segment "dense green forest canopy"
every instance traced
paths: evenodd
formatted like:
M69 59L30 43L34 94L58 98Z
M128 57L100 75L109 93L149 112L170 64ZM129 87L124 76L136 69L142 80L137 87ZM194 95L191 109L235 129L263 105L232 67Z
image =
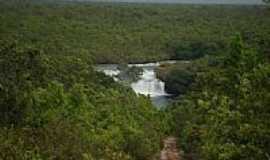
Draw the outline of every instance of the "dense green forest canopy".
M148 97L138 96L129 88L123 86L113 81L113 79L93 70L91 61L84 57L74 53L75 56L55 55L47 55L33 48L21 49L16 42L11 43L1 41L0 54L0 159L7 160L30 160L28 159L49 160L57 159L61 160L72 159L76 160L111 159L131 160L140 159L151 159L154 154L159 150L159 143L156 143L165 135L166 127L166 120L162 118L165 114L153 107Z
M72 5L44 4L28 3L24 4L1 1L0 17L1 21L0 37L0 159L7 160L27 160L31 159L46 160L57 159L61 160L72 159L76 160L113 159L129 160L150 159L157 153L160 147L159 142L166 133L166 121L162 112L153 107L149 98L137 95L128 87L122 86L103 74L96 72L93 68L94 53L91 48L106 39L101 32L105 27L99 22L102 29L97 33L99 29L97 22L102 17L88 17L88 14L80 15L95 6ZM92 45L90 39L95 39L96 35L101 38ZM75 18L65 12L76 13ZM95 33L93 38L86 30ZM85 25L84 21L89 24L89 28ZM91 25L96 29L91 31ZM76 19L69 19L70 16Z
M264 45L266 39L270 37L269 29L269 10L262 6L230 6L214 5L210 6L204 5L170 5L148 4L80 3L55 3L49 2L37 3L29 3L6 1L0 1L0 21L5 23L0 23L0 37L5 39L10 38L16 39L21 46L25 47L29 46L38 48L50 54L58 54L61 52L65 54L70 54L76 52L86 52L94 58L100 63L125 62L138 62L151 61L165 59L185 59L186 55L195 54L188 58L199 57L207 53L215 53L227 47L229 39L235 32L240 32L249 40L252 45Z
M224 56L214 58L216 62L214 64L211 57L198 60L193 63L193 70L189 69L184 71L178 68L171 68L175 71L171 73L174 81L170 85L180 88L183 87L183 81L187 78L181 76L183 72L190 72L196 77L188 91L183 95L178 97L179 99L170 107L168 107L168 112L171 116L172 130L180 138L180 144L185 151L188 159L190 158L210 160L220 159L225 160L237 159L242 160L265 160L269 159L270 135L270 126L269 122L270 114L270 67L269 59L265 58L260 52L244 43L242 39L238 36L231 44L230 51L224 52Z
M269 160L270 154L270 67L269 63L270 47L270 28L269 9L265 6L171 5L92 3L66 3L38 1L0 1L0 160L100 160L153 160L160 149L160 142L166 135L173 135L179 138L179 144L183 151L183 158L209 160ZM188 63L179 62L173 65L161 66L157 69L158 77L166 83L166 90L176 95L172 104L162 109L155 108L148 97L135 94L130 87L121 85L103 74L95 71L92 66L98 63L122 63L121 70L132 76L131 81L136 80L142 71L137 68L126 69L126 62L143 62L167 59L189 60Z

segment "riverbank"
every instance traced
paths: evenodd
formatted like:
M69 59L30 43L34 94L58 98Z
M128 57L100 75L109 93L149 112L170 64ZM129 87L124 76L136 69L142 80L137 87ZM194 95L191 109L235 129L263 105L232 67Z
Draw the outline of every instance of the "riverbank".
M109 76L113 78L114 80L126 85L132 88L137 95L143 95L149 97L154 105L158 107L162 107L167 106L169 102L172 95L167 93L165 90L165 83L159 79L157 78L156 71L159 66L169 64L171 65L177 63L177 61L162 61L153 63L137 64L127 64L123 66L124 65L114 64L104 64L96 65L95 68L96 71L103 72L104 74ZM124 72L129 69L126 69L122 67L131 68L139 68L139 70L142 70L141 75L133 81L127 81L127 80L131 79L135 79L133 77L128 78L134 74L128 74ZM127 74L128 75L123 75L123 74ZM126 78L121 78L121 77L125 77Z

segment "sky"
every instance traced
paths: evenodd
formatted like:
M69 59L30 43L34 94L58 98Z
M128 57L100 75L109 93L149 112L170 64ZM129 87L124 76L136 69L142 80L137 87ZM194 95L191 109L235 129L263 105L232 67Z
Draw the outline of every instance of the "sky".
M263 4L262 1L263 0L76 0L79 1L97 1L114 2L135 2L139 3L143 2L156 3L188 3L195 4L193 3L206 4L252 4Z

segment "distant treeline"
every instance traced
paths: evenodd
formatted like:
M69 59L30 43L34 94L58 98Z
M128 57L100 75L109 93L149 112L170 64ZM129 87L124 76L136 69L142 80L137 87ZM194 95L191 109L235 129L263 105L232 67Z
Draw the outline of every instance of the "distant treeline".
M235 32L239 32L253 45L259 48L267 42L270 36L270 29L269 10L262 6L229 6L213 5L209 6L205 5L178 5L138 4L94 3L54 3L50 2L42 3L35 1L35 3L26 3L14 0L12 1L0 1L0 21L5 23L0 23L0 39L16 39L22 48L29 46L37 48L49 54L56 54L63 53L67 55L76 52L84 52L90 55L99 63L140 62L161 60L162 59L189 59L203 56L205 54L215 54L228 47L228 42L230 38Z
M168 133L178 137L186 159L221 160L269 160L270 136L270 79L269 51L270 45L270 12L268 8L259 6L211 6L189 5L146 5L86 3L35 3L16 0L17 1L0 1L0 160L94 160L98 159L109 160L153 160L161 148L159 143ZM162 66L158 71L158 76L166 82L166 90L178 96L171 106L160 110L152 106L149 97L138 96L129 88L113 81L113 79L95 71L92 66L96 63L113 63L140 62L169 59L196 60L171 66ZM234 38L230 37L236 32L240 33ZM133 72L141 72L135 68Z

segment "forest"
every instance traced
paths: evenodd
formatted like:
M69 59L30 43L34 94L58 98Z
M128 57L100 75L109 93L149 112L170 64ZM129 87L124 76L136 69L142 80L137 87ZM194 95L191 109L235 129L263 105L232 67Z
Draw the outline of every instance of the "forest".
M178 146L181 150L181 160L270 160L270 17L270 9L268 5L211 5L103 3L83 2L20 0L0 1L0 160L158 160L164 138L171 136L176 137ZM136 94L130 86L122 84L101 72L97 72L94 66L98 64L120 64L123 71L119 78L126 78L124 74L130 75L133 81L137 81L142 71L140 68L133 67L127 70L128 63L141 63L154 62L174 59L177 63L160 65L156 70L157 78L164 82L166 92L175 96L168 106L159 108L153 105L149 96Z
M93 57L97 63L121 63L128 62L132 63L153 61L169 59L187 59L201 57L201 54L212 53L217 53L229 46L230 39L236 32L240 32L251 45L258 44L265 45L269 40L270 35L269 26L270 22L269 15L269 10L264 6L229 6L218 5L214 6L202 5L172 5L150 4L85 3L70 3L29 1L12 0L10 1L1 0L0 21L5 23L0 23L0 37L17 40L22 47L28 46L36 48L50 54L69 54L85 52Z

